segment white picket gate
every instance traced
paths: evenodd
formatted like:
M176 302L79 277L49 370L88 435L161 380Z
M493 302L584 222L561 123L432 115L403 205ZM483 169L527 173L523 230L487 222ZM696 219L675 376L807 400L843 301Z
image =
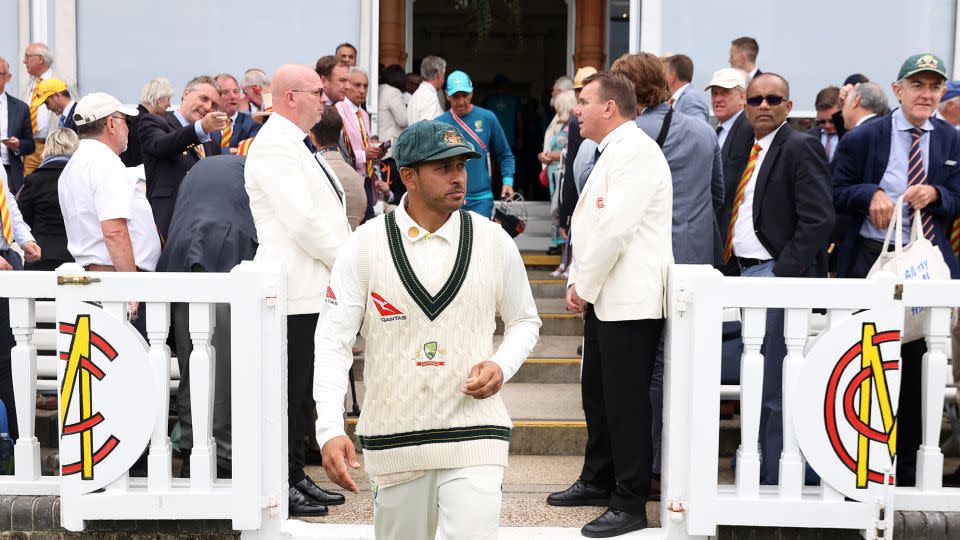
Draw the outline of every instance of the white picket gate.
M960 488L942 488L943 460L939 445L947 362L945 349L950 337L950 308L960 305L960 282L895 282L893 276L872 280L753 278L726 278L710 267L676 266L671 272L664 401L663 472L661 518L668 538L689 538L715 535L719 525L787 527L815 527L863 530L866 538L874 538L882 531L891 538L893 510L960 511ZM791 410L797 399L789 382L796 380L804 363L812 308L827 308L828 327L852 315L855 310L888 307L891 303L932 308L926 331L928 353L923 356L923 439L917 456L917 487L889 488L886 498L865 503L850 501L828 485L804 487L804 461L792 426ZM779 486L760 486L759 433L763 363L760 349L764 338L766 308L784 308L787 355L784 361L783 423L784 439ZM718 484L719 406L721 395L721 332L724 308L742 308L744 350L741 361L741 444L737 453L736 484Z
M125 475L100 492L61 498L61 517L65 529L82 530L84 520L230 519L236 530L251 531L250 537L279 538L281 525L286 518L286 390L285 285L279 267L246 261L228 274L129 273L86 273L79 265L65 265L55 272L4 272L0 284L0 296L10 298L11 326L17 343L12 352L12 374L20 435L15 447L15 475L0 478L0 494L59 494L59 476L40 476L40 447L34 432L35 398L37 386L37 349L34 343L37 299L75 300L101 303L104 308L122 318L128 301L145 302L150 365L160 383L154 389L130 389L130 400L145 394L160 402L149 449L147 478L131 478ZM191 392L194 438L190 479L171 478L171 444L167 433L171 360L167 339L172 301L190 303L190 331L193 342ZM231 305L232 393L232 480L215 479L216 451L212 436L213 366L215 352L209 344L215 327L213 314L216 303Z

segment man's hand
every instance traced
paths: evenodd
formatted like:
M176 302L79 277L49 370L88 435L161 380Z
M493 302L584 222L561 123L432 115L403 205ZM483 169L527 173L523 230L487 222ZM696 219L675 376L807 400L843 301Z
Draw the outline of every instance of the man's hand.
M217 111L211 111L206 114L201 121L201 129L207 134L222 130L227 126L228 117L225 112Z
M34 241L29 241L21 244L21 248L24 250L25 261L31 263L36 261L41 258L41 249L39 245Z
M1 257L0 258L0 271L4 271L13 270L13 268L11 264L5 259Z
M487 360L473 366L469 375L461 390L465 394L473 397L477 399L485 399L497 393L503 384L503 374L501 368L494 362Z
M390 191L390 186L386 182L381 180L377 180L374 185L374 189L378 192L382 194L386 193Z
M894 205L884 190L878 189L874 194L870 203L869 212L870 219L874 226L880 229L886 229L893 215L894 209Z
M914 210L921 210L927 206L935 202L939 199L939 192L935 187L924 184L919 184L908 187L903 196L906 203L909 203Z
M543 151L538 154L538 161L539 161L543 164L548 165L552 162L549 156L549 152Z
M851 84L847 84L842 87L839 92L838 106L842 108L843 105L851 90L859 86L860 82L855 85Z
M570 285L567 289L566 298L566 306L567 310L577 313L585 313L587 302L580 297L577 293L574 285Z
M514 190L512 186L505 184L502 186L501 195L501 199L506 199L514 194Z
M20 144L20 140L16 137L11 136L7 139L3 141L3 144L7 146L10 151L15 153L19 150Z
M380 147L375 145L371 145L366 147L366 158L369 160L377 160L382 157L383 153Z
M329 440L322 447L322 460L324 469L330 480L343 488L359 495L359 489L347 470L346 464L348 463L352 469L359 469L360 465L356 457L356 452L353 443L349 437L342 435Z

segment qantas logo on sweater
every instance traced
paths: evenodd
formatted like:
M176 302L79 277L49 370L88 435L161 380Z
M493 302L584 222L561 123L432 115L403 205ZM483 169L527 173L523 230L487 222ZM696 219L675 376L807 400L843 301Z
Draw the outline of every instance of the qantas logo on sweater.
M324 298L325 303L335 306L337 306L338 302L336 297L331 287L329 285L326 290L325 300Z
M387 301L376 292L371 292L371 297L379 313L380 313L382 322L388 322L398 320L405 320L406 316L398 309Z

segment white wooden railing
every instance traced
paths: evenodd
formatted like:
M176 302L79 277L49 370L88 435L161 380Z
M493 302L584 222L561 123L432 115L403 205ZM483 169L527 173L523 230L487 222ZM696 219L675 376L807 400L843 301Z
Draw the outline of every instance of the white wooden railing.
M140 395L159 402L149 449L147 478L131 478L125 475L100 492L61 498L61 519L65 529L82 530L84 520L230 519L235 530L251 531L246 537L277 538L286 515L286 315L285 287L279 267L246 261L228 274L122 273L86 273L77 265L65 265L56 272L4 272L0 284L0 297L10 298L11 325L16 342L12 352L12 374L19 430L15 451L15 474L11 477L0 476L0 494L59 494L59 477L40 475L40 447L34 432L35 400L37 388L37 340L45 350L55 343L55 330L36 330L37 299L101 302L104 309L122 318L128 301L145 302L150 367L159 383L155 389L131 389L131 400ZM167 342L171 302L190 303L189 331L194 345L190 360L194 376L191 383L194 441L189 479L172 478L171 445L167 434L172 357ZM215 327L214 309L216 304L231 305L232 479L216 479L216 450L212 435L213 367L216 352L210 344ZM58 285L58 276L90 277L99 280L85 285ZM47 302L42 309L51 310Z
M715 535L719 525L860 529L868 539L886 529L886 539L891 537L894 510L960 511L960 489L942 487L943 459L939 445L947 367L946 347L950 337L950 310L960 304L960 282L903 282L901 301L894 297L896 283L892 274L875 280L752 278L727 278L708 266L675 266L670 275L665 374L661 521L668 538L688 538ZM883 499L866 502L852 502L827 484L804 487L804 460L793 429L791 410L799 400L793 385L804 365L812 308L827 308L827 327L850 317L855 310L884 308L893 305L930 307L930 316L926 328L928 351L923 358L923 436L917 459L917 487L890 487ZM764 359L760 352L765 330L766 308L785 308L784 334L787 350L783 368L783 445L778 486L760 485L760 459L758 446ZM741 361L740 400L741 421L735 485L722 485L718 482L721 329L724 309L742 308L742 334L744 349Z

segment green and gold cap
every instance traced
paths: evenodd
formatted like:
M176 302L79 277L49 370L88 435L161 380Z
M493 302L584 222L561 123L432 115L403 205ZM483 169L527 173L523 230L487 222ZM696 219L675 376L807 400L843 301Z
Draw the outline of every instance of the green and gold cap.
M394 148L395 159L399 167L411 166L423 162L440 160L460 155L466 155L467 159L478 158L482 156L476 151L471 143L467 142L458 130L450 124L434 120L424 120L415 123L404 130L397 139Z
M947 77L944 63L940 58L935 55L927 53L912 55L905 61L900 69L897 80L905 78L921 72L927 71L935 73L947 80Z

